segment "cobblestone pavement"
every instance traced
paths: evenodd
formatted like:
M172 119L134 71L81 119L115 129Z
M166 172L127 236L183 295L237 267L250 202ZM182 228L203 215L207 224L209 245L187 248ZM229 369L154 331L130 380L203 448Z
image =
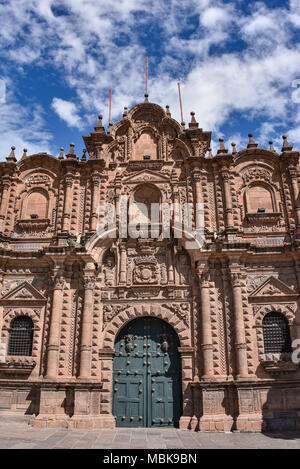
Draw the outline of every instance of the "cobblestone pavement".
M168 428L164 429L142 429L88 430L43 429L32 427L25 423L2 421L0 416L0 449L73 449L203 449L300 449L300 433L261 434L257 433L202 433Z

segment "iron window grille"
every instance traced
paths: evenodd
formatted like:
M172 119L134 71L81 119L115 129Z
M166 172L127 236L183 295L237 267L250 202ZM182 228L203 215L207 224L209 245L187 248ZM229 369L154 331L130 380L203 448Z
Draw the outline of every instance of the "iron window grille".
M278 313L269 313L264 317L263 322L263 329L264 347L265 353L291 353L291 341L289 327L288 323L286 319L282 314Z
M25 316L22 316L17 318L12 321L9 335L8 350L8 355L21 356L32 356L33 332L33 323L31 319Z

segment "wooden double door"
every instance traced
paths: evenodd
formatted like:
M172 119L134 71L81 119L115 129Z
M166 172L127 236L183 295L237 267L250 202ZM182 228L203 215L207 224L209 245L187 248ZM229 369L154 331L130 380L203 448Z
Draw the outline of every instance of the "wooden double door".
M178 350L179 340L173 328L163 321L157 318L143 317L132 321L119 333L115 345L115 355L113 369L113 413L116 419L116 426L129 427L178 426L182 405L181 360Z

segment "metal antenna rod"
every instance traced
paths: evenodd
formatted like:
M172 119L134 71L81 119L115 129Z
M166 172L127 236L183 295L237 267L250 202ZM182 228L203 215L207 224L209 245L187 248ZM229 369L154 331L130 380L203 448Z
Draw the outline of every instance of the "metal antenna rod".
M146 94L148 94L148 56L146 56Z
M178 82L178 86L179 98L180 107L181 115L181 123L183 124L184 122L183 117L182 102L181 95L180 82Z

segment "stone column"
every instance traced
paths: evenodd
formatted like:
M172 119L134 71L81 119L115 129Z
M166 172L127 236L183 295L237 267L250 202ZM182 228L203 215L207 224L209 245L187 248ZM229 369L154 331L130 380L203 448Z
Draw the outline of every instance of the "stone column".
M10 181L8 179L4 179L2 182L2 194L0 210L0 231L2 231L4 227L4 222L7 210L8 196L9 189L10 185Z
M200 321L201 339L201 345L203 361L203 372L202 379L210 379L214 376L213 363L213 347L212 342L211 319L210 303L209 294L209 272L198 272L199 279L201 291L201 317Z
M232 229L234 224L233 223L232 202L229 173L228 171L223 169L221 172L222 177L223 181L224 193L225 203L226 225L226 229Z
M236 369L237 378L243 378L248 377L248 370L247 361L246 346L245 333L243 313L242 296L241 287L242 289L242 278L240 273L231 272L231 281L233 292L233 307L234 321L235 343L235 347Z
M47 351L47 365L46 378L55 378L57 375L57 371L59 348L61 313L62 310L63 292L65 282L63 276L57 273L54 277L53 297L52 304L52 308L50 322L50 328L48 344Z
M71 176L66 176L65 181L64 204L63 213L62 230L65 231L69 231L70 227L71 212L72 206L72 192L73 180Z
M91 208L90 229L92 231L96 231L97 229L98 217L98 212L97 212L100 200L100 184L99 175L95 172L92 176L92 195Z
M126 247L125 245L121 245L120 248L120 274L119 278L120 284L126 284L127 280L127 256Z
M292 188L294 201L295 202L296 222L297 227L300 227L300 211L299 192L298 179L297 172L297 168L293 166L289 166L289 176L290 174Z
M79 378L90 378L91 374L91 350L93 318L93 292L95 285L95 276L88 275L84 277L84 301L82 319L81 341L80 350L80 369Z

